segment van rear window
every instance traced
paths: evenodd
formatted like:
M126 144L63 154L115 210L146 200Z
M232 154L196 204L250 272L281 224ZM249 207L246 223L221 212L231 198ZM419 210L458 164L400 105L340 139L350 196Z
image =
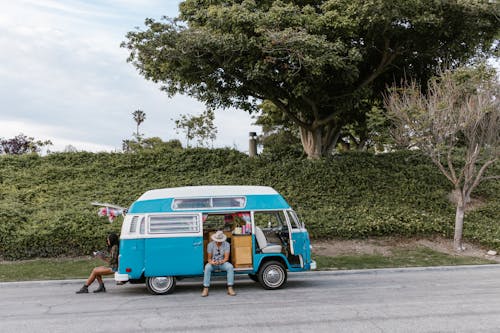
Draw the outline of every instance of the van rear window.
M245 197L214 197L212 198L200 198L178 199L174 199L172 208L175 210L186 209L194 209L217 208L241 208L245 207L246 202Z
M149 233L161 233L165 234L178 233L196 233L200 231L200 223L198 215L171 215L167 216L151 216L149 219Z

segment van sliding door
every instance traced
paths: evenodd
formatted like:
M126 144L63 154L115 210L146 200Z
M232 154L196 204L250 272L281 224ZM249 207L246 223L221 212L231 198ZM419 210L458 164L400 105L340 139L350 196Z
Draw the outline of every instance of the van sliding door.
M203 242L201 222L202 220L201 214L191 214L176 213L174 214L161 214L149 215L148 220L148 233L145 243L145 276L165 276L188 275L195 275L203 273Z

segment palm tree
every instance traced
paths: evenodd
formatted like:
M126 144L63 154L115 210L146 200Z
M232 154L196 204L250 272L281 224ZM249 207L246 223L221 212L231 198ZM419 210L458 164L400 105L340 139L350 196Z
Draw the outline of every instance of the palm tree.
M146 115L144 111L138 109L132 113L134 121L137 123L136 135L138 142L140 137L139 131L139 127L141 123L143 123L146 118Z

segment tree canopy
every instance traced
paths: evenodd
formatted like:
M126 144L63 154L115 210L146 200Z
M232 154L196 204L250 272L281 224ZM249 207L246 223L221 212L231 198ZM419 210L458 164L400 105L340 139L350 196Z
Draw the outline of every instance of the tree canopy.
M310 159L322 156L334 149L343 125L362 120L367 110L362 99L379 98L387 83L396 82L405 75L426 81L444 61L453 64L462 62L479 53L488 53L498 31L498 6L487 1L380 0L186 0L180 4L180 13L177 18L158 21L146 19L146 29L129 32L123 45L131 51L129 59L145 78L161 84L163 89L170 95L179 93L193 96L212 108L236 107L253 113L262 101L269 100L291 121L299 127L303 146Z

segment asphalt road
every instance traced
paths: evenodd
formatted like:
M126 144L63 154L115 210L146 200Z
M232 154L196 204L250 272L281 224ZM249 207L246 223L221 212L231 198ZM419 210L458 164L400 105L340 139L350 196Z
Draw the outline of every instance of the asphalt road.
M500 332L500 265L447 268L432 268L321 272L290 274L287 288L268 292L247 278L237 278L236 285L237 297L226 296L223 280L215 280L207 298L200 298L201 279L187 279L179 282L174 293L166 296L151 296L143 285L131 285L115 286L112 280L107 282L107 294L74 294L83 281L0 283L0 332L155 332L309 332Z

